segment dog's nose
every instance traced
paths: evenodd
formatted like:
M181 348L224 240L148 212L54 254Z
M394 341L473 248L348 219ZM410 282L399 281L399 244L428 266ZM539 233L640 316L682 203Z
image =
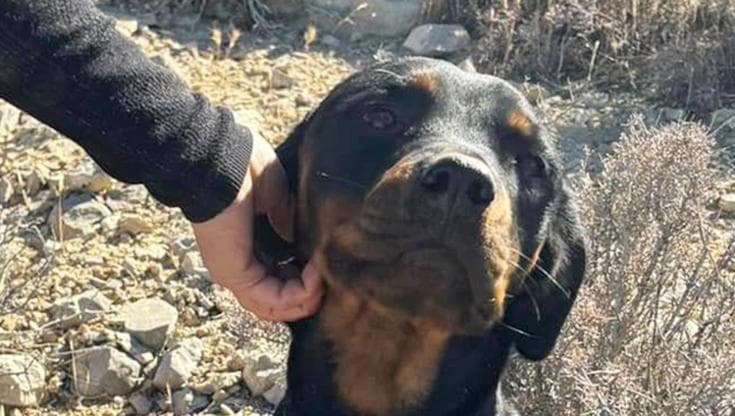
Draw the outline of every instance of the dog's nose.
M427 191L439 195L451 195L457 198L464 198L474 206L483 207L487 206L494 200L494 188L491 176L479 163L471 158L459 156L447 156L439 159L427 166L419 177L420 186Z

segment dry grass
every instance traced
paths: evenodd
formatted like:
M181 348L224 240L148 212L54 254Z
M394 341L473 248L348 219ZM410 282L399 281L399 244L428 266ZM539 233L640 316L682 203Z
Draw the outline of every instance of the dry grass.
M709 227L703 209L718 173L712 167L712 139L699 124L682 124L650 130L637 118L632 120L628 132L603 161L602 173L582 179L580 194L591 241L589 277L557 349L550 358L539 364L515 362L509 372L509 390L527 415L731 415L735 407L735 278L731 272L735 253L735 233L728 237L715 232Z
M626 0L596 1L591 0L531 1L506 0L498 2L475 0L464 11L475 16L473 30L480 39L475 49L482 69L502 76L527 77L561 87L570 81L588 81L594 84L636 90L652 98L695 111L706 111L735 102L735 28L735 4L728 0Z

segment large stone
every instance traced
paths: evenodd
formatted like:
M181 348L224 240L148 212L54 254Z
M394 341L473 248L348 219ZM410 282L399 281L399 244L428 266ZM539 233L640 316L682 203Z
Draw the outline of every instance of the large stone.
M192 374L202 356L203 348L202 341L197 338L190 338L181 341L172 347L164 356L156 372L153 380L153 384L164 392L168 388L173 390L177 389L185 385Z
M374 36L387 37L404 36L415 25L427 18L425 5L423 0L372 0L368 2L361 0L305 0L304 2L309 15L309 19L322 29L342 37L355 36Z
M70 172L65 175L63 180L64 186L64 190L68 191L97 193L108 189L112 187L113 181L111 177L101 170L99 166L90 159L86 159Z
M4 405L16 407L21 407L38 406L44 396L45 390L45 380L46 374L44 366L35 358L24 354L0 354L0 407Z
M414 28L404 42L403 46L414 54L433 57L443 57L460 51L467 47L470 43L470 37L467 31L463 26L454 24L426 24Z
M118 350L108 346L102 346L89 348L76 354L73 364L75 368L76 379L75 384L81 396L100 396L104 395L111 396L125 395L131 392L141 380L139 375L141 368L139 363Z
M111 308L112 302L106 296L96 289L92 289L71 297L57 300L52 306L50 311L53 318L61 328L68 328L80 325L100 316Z
M88 194L73 194L63 200L61 204L56 204L49 215L48 221L51 225L54 232L57 238L68 239L82 237L87 237L93 234L100 228L102 220L111 215L111 211L103 204L94 200L92 196ZM59 207L61 210L61 217L59 222Z
M121 317L124 323L125 330L132 335L144 345L155 350L159 350L164 344L173 331L178 318L178 312L172 305L160 299L154 298L147 298L124 306L121 310Z

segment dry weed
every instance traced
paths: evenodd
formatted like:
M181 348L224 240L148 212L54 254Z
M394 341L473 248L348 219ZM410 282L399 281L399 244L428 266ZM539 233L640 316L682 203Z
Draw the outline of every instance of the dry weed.
M703 209L717 174L713 167L712 139L700 124L686 123L650 130L636 117L611 154L602 160L602 173L584 178L580 187L581 202L590 234L589 277L557 349L548 360L535 365L517 360L508 372L510 392L527 415L732 415L735 407L735 277L725 269L731 268L735 251L735 233L728 237L713 232L704 216Z
M610 1L568 0L555 2L539 0L494 2L483 0L468 2L465 12L475 14L475 32L480 38L476 48L480 69L503 76L528 77L560 87L569 81L587 80L597 84L635 89L652 98L668 100L669 105L677 105L696 111L712 110L722 105L735 103L735 51L733 43L735 16L735 4L728 0L614 0Z

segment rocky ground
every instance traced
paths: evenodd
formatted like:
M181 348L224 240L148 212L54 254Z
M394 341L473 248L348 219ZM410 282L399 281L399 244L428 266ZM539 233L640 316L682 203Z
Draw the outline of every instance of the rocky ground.
M230 295L209 282L188 225L178 212L164 207L146 195L145 188L121 184L102 173L78 146L5 103L0 103L0 263L0 415L193 413L268 415L283 393L285 354L289 336L282 326L259 322L237 308ZM214 30L211 22L187 15L164 21L146 12L132 12L118 7L105 9L118 18L118 29L214 102L230 107L241 124L257 128L264 137L276 144L342 77L371 62L407 53L399 41L344 40L300 28L267 33L243 33L227 28ZM652 122L671 122L683 116L680 110L654 107L635 98L585 91L551 92L536 85L520 84L556 131L571 172L578 168L585 146L595 153L603 153L618 136L629 114L639 110ZM711 118L725 156L735 145L735 129L722 124L735 115L735 109L722 109ZM721 183L719 209L735 213L735 182L732 174ZM732 215L719 218L722 230L733 226Z

